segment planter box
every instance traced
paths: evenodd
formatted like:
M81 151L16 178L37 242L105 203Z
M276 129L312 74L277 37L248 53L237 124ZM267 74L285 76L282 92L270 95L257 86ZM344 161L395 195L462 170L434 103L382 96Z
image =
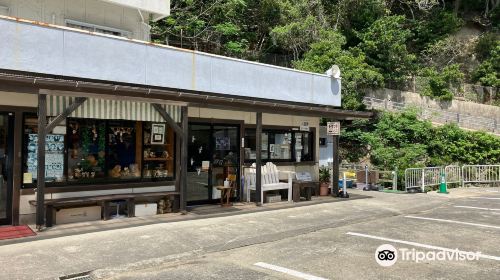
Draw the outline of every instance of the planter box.
M138 217L145 216L149 216L156 215L157 213L157 203L149 203L145 204L136 204L135 207L135 216Z
M267 195L266 198L266 203L281 202L281 195L277 194L279 195Z
M55 214L56 224L65 224L70 223L90 221L101 220L101 206L91 206L87 207L71 208L57 210Z

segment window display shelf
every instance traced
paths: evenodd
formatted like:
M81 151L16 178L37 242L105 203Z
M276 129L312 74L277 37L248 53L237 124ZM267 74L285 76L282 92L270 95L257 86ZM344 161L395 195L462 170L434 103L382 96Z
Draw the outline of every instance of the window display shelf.
M144 161L169 161L173 160L173 158L144 158Z

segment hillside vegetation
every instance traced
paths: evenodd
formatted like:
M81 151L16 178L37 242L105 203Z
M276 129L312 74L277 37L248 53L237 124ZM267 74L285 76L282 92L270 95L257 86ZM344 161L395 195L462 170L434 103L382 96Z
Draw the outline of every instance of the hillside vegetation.
M398 88L416 77L425 80L423 94L442 100L452 100L454 90L465 82L500 88L500 0L172 0L172 15L161 21L153 24L152 32L154 41L176 46L322 73L335 64L342 70L342 108L353 110L363 110L362 98L366 89L386 87ZM429 122L418 120L414 112L385 113L372 120L341 124L344 128L341 140L343 160L355 162L368 156L372 163L387 169L397 168L401 171L410 166L442 165L454 163L467 164L479 164L500 163L500 138L485 133L464 131L455 126L432 127Z
M500 15L500 0L172 0L172 16L153 24L152 34L155 41L183 47L322 73L335 64L339 65L345 82L343 90L343 108L361 110L363 89L384 87L398 88L416 76L425 78L425 85L422 93L444 101L453 98L453 89L465 82L500 88L500 45L499 41Z

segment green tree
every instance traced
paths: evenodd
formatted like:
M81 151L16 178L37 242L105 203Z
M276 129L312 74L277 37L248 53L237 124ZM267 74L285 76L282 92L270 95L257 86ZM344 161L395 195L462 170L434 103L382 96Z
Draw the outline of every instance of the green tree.
M358 110L363 108L362 100L364 96L364 90L370 88L378 88L383 86L383 77L374 67L367 64L363 52L357 48L352 48L349 50L343 50L342 47L346 42L345 37L338 32L330 31L324 31L321 36L322 38L319 42L313 43L310 50L305 54L303 60L295 61L294 66L299 69L312 72L323 73L333 65L338 65L342 73L342 108L347 109Z
M433 97L439 100L447 101L451 101L454 95L452 91L453 88L458 88L463 81L465 75L461 72L458 64L455 64L444 67L440 72L434 68L426 68L421 71L422 76L427 77L428 81L427 85L424 89L423 94L429 96Z
M500 41L497 40L497 46L491 50L490 57L482 62L478 67L473 73L472 80L486 86L500 87Z
M415 55L410 53L407 48L407 44L412 36L411 32L405 24L405 16L387 16L377 20L363 32L358 34L361 41L360 48L366 53L367 61L370 65L377 67L383 75L386 81L398 84L404 81L415 69L414 64L416 59Z

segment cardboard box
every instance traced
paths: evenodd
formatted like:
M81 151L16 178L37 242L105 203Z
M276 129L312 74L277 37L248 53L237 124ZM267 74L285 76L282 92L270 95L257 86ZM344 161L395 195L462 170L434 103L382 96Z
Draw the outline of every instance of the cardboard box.
M135 207L135 216L138 217L145 216L149 216L156 215L157 213L157 203L148 203L144 204L136 204Z
M57 210L55 214L55 224L65 224L70 223L90 221L101 220L101 206L91 206L87 207L71 208L61 209Z

